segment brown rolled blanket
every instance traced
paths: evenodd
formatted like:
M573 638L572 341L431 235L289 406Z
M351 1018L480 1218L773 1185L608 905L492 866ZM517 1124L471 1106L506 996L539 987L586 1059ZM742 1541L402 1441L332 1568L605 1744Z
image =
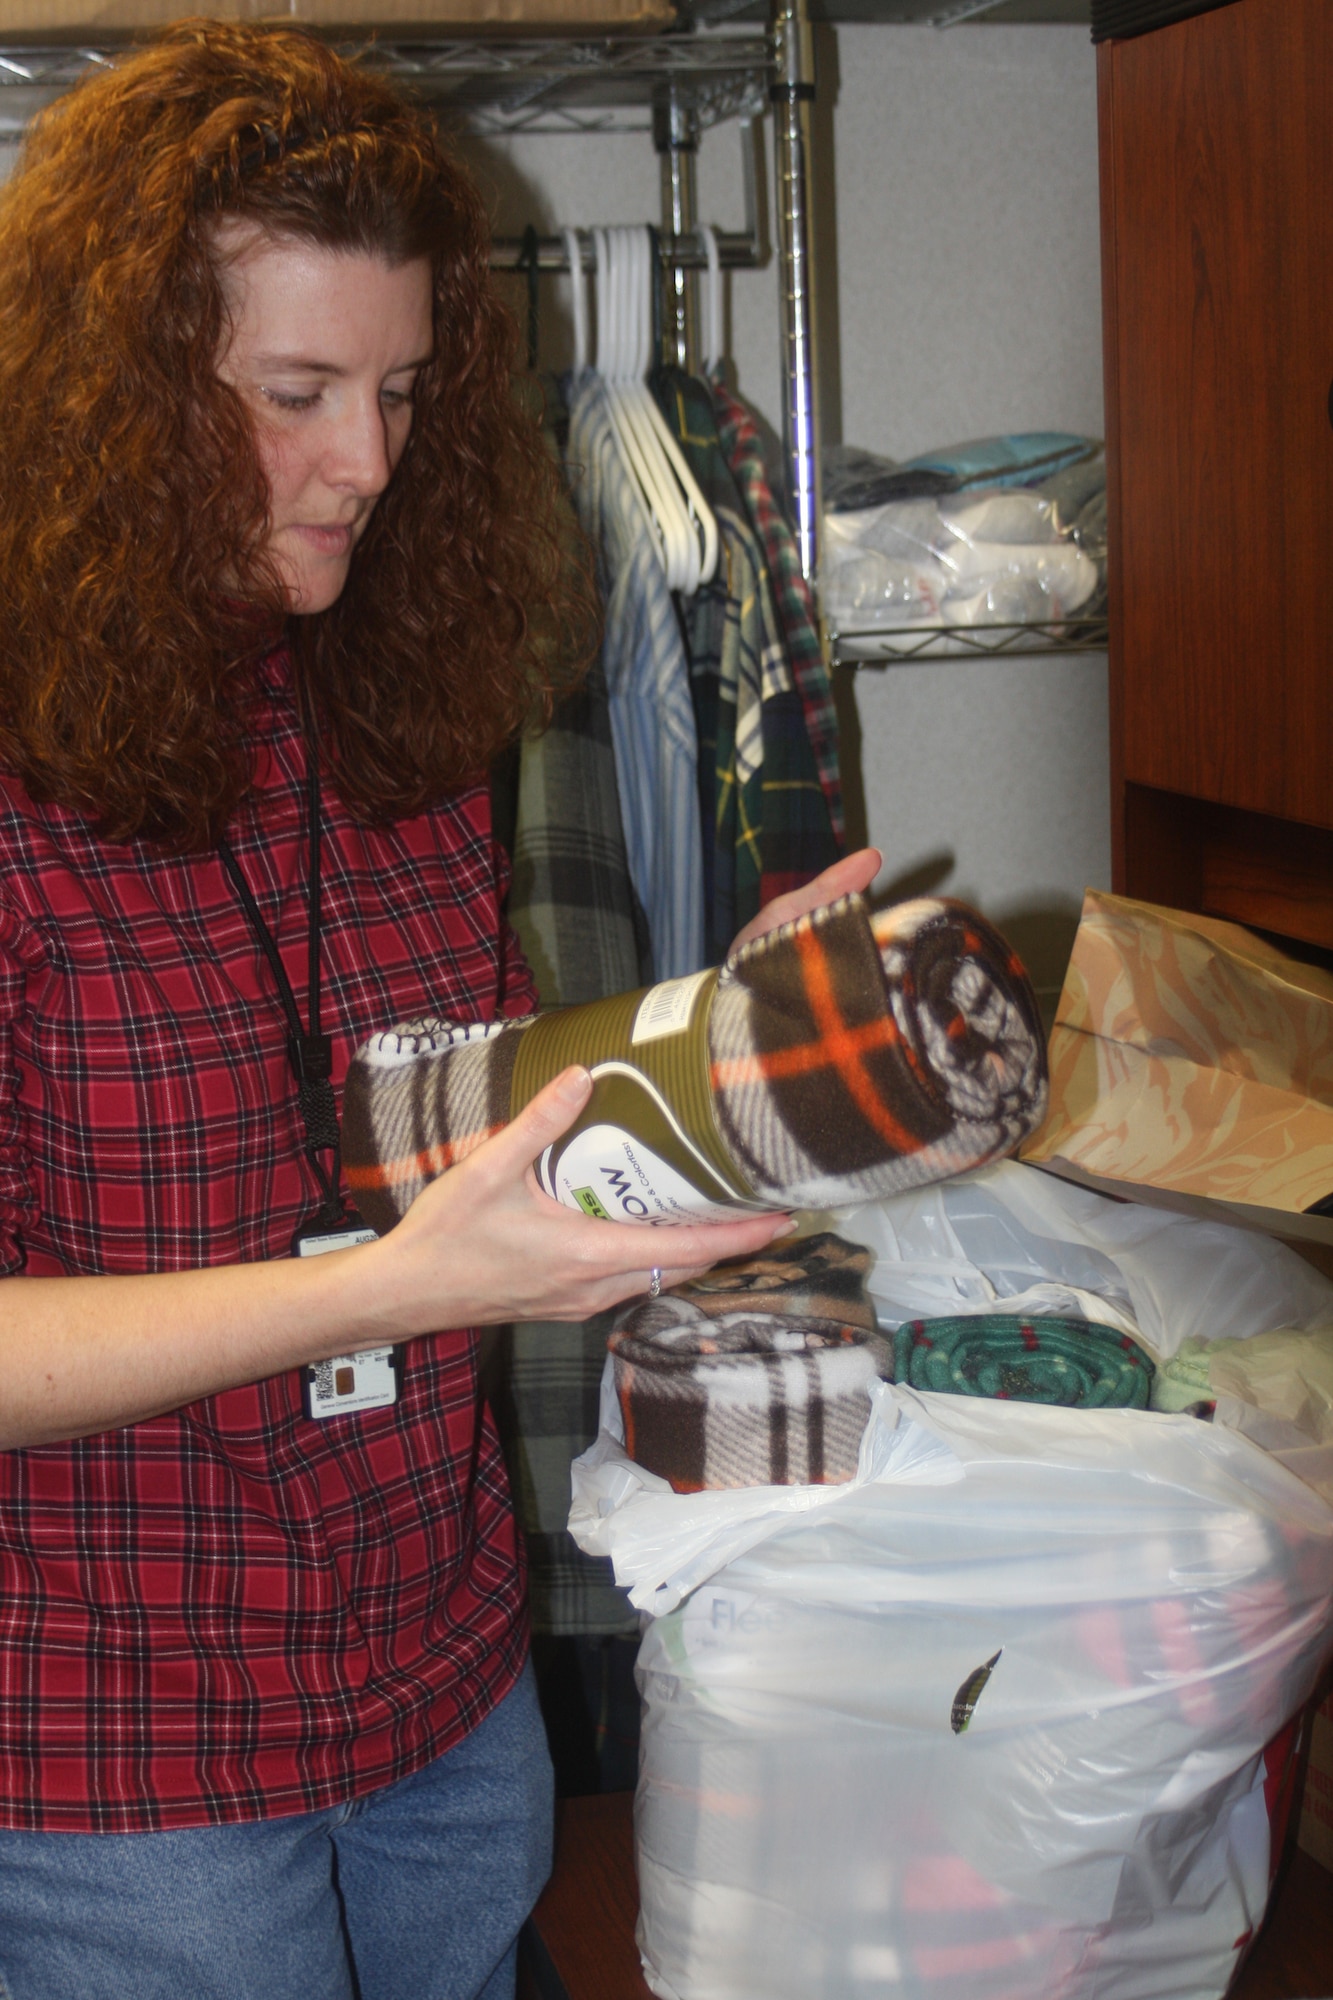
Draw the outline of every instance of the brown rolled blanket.
M428 1181L473 1151L569 1062L584 1062L594 1075L594 1094L573 1129L537 1162L538 1179L551 1195L591 1214L666 1224L747 1206L820 1208L880 1196L959 1173L1014 1149L1045 1113L1045 1042L1031 985L1013 952L983 917L955 901L919 899L871 916L863 897L852 895L740 947L720 969L523 1022L465 1026L436 1020L412 1022L364 1044L350 1067L344 1097L344 1155L348 1180L363 1216L382 1234Z
M886 1345L873 1332L832 1321L742 1310L710 1317L683 1295L670 1293L631 1308L611 1335L609 1346L629 1457L682 1492L771 1484L833 1484L848 1481L856 1471L860 1442L870 1410L870 1388L878 1375L892 1373Z
M720 1262L696 1278L673 1288L667 1296L683 1298L709 1318L742 1312L848 1325L874 1334L878 1320L866 1285L873 1259L870 1251L827 1230L780 1240L759 1254Z

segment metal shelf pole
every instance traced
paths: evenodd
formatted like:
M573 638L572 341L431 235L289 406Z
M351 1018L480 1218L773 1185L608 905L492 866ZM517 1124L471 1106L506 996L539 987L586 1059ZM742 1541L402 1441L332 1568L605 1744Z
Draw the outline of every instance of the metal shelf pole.
M813 227L811 196L811 110L815 93L813 43L806 0L774 0L770 32L776 76L770 91L774 112L777 229L782 320L784 399L784 434L791 502L802 569L812 587L817 576L820 523L820 483Z
M673 86L667 99L654 107L654 143L661 162L662 230L666 236L677 239L692 235L697 227L697 181L696 164L700 133L699 116ZM692 273L684 264L667 265L663 275L662 359L692 374L698 366L697 285Z
M702 234L698 230L683 236L664 234L659 237L659 253L663 266L669 271L677 266L695 273L707 269L707 254ZM757 269L762 261L756 229L752 227L743 232L715 230L722 269ZM536 258L539 271L566 272L571 267L564 237L540 236L537 240ZM523 268L524 241L516 237L495 237L491 244L491 262L494 269L513 270ZM578 230L580 268L594 276L597 268L589 230Z

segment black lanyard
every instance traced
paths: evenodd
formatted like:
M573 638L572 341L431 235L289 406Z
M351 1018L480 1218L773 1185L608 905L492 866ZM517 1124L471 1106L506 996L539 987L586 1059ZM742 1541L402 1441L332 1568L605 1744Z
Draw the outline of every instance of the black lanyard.
M303 1028L293 989L276 943L225 836L218 838L218 854L272 971L288 1026L288 1058L297 1086L298 1103L306 1135L306 1152L324 1198L316 1221L323 1226L334 1226L347 1215L340 1195L340 1140L335 1097L332 1085L332 1043L321 1031L321 870L322 816L317 747L307 739L308 861L308 1031ZM333 1155L331 1172L319 1156L326 1151Z

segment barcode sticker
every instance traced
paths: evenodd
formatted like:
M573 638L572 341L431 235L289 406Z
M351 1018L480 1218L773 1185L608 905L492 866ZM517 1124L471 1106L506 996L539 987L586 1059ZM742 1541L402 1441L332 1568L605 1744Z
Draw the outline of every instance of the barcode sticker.
M635 1015L630 1038L632 1046L681 1032L688 1027L698 992L714 977L710 968L697 973L666 981L654 987L646 994Z

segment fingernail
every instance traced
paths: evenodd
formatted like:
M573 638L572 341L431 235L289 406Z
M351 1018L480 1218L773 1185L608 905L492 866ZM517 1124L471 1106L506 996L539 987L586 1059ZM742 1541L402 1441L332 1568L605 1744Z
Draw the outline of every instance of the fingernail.
M589 1071L582 1067L574 1067L562 1074L557 1081L556 1093L561 1101L572 1105L583 1101L590 1091L592 1081Z
M797 1232L799 1225L795 1219L787 1218L773 1233L769 1241L776 1241L792 1235Z

